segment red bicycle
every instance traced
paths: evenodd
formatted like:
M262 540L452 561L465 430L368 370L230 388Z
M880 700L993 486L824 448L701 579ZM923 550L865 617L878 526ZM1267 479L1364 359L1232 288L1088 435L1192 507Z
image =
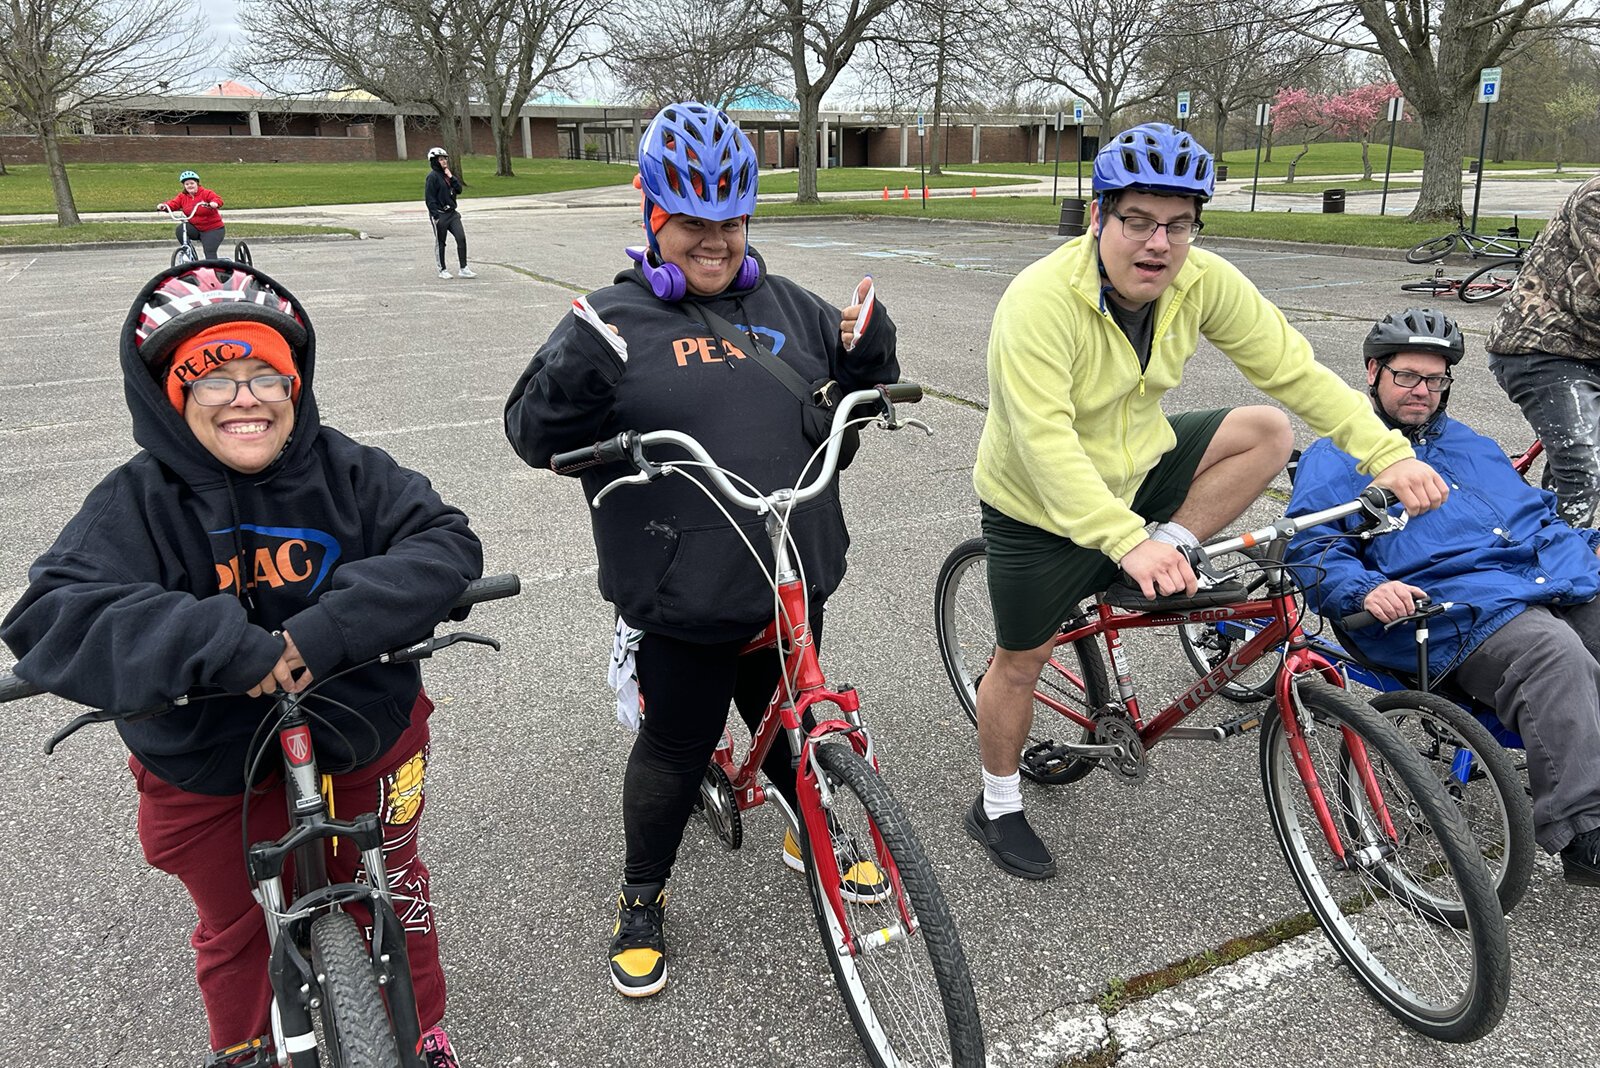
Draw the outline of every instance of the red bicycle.
M1343 690L1337 667L1310 647L1301 627L1297 577L1281 562L1288 540L1301 530L1359 514L1359 537L1397 530L1405 519L1387 514L1395 499L1380 487L1370 487L1352 502L1205 545L1189 553L1197 572L1221 579L1211 560L1230 553L1253 552L1235 571L1251 579L1249 590L1201 590L1195 597L1157 599L1109 594L1062 624L1036 690L1030 744L1022 755L1022 773L1040 784L1068 784L1100 767L1133 784L1146 777L1148 749L1167 737L1221 742L1259 727L1261 776L1273 831L1309 910L1355 975L1390 1012L1421 1034L1448 1041L1470 1041L1492 1030L1506 1007L1510 977L1505 922L1487 870L1459 810L1410 745L1376 711ZM977 537L962 544L945 561L935 589L935 623L941 655L958 698L976 725L976 694L996 645L985 577L985 542ZM1223 620L1254 620L1260 629L1151 718L1142 712L1121 635L1124 630L1185 627ZM1270 706L1206 728L1179 725L1252 664L1281 654ZM1113 693L1096 640L1102 637L1116 682Z
M897 416L894 405L921 400L921 386L904 383L853 392L839 402L817 475L805 486L765 494L718 466L695 438L675 431L625 432L612 439L552 457L551 468L566 475L602 464L626 464L635 471L608 484L594 497L594 508L618 486L647 484L669 474L692 478L710 496L713 489L733 505L763 516L771 547L774 620L744 651L781 650L785 669L742 762L735 759L732 745L717 750L701 784L701 812L730 849L742 845L742 812L775 800L802 848L813 909L832 973L869 1059L878 1068L917 1065L980 1066L986 1062L980 1020L964 950L933 870L905 814L881 778L856 689L828 686L808 623L808 602L787 527L793 509L823 492L836 473L842 434L847 427L875 422L888 429L925 425ZM797 791L801 813L792 813L780 793L757 782L761 763L782 735L798 758ZM844 886L860 886L863 865L877 865L876 893L845 892ZM689 457L651 462L645 450L667 445ZM863 405L872 409L866 417L851 417Z

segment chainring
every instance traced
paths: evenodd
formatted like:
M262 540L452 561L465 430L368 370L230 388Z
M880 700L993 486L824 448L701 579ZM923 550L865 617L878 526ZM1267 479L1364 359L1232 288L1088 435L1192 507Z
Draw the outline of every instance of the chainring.
M699 786L699 798L696 807L716 835L731 849L740 849L743 839L742 817L730 780L721 766L716 761L707 765Z
M1145 747L1132 723L1122 711L1104 713L1097 719L1093 734L1095 744L1119 746L1121 753L1101 755L1098 759L1102 767L1113 774L1117 781L1131 786L1142 781L1149 771Z

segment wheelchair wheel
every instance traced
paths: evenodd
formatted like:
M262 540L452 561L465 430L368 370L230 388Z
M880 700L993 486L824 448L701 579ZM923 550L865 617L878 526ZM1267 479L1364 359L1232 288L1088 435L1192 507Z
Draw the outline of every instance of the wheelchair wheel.
M187 244L179 246L175 249L171 258L171 266L176 267L186 263L191 263L197 261L197 256L192 246Z
M241 241L236 244L233 254L233 260L238 263L247 266L252 265L252 258L250 249L247 243Z

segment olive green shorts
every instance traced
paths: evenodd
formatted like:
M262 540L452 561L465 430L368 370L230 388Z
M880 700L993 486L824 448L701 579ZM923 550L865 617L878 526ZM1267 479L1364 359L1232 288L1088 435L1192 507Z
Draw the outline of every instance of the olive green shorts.
M1079 546L1068 539L1014 519L982 503L982 528L987 544L987 579L999 647L1015 651L1037 648L1049 640L1081 602L1111 585L1120 569L1100 551ZM1182 413L1169 418L1177 440L1175 446L1163 455L1136 492L1131 509L1148 522L1168 521L1187 496L1200 460L1230 408Z

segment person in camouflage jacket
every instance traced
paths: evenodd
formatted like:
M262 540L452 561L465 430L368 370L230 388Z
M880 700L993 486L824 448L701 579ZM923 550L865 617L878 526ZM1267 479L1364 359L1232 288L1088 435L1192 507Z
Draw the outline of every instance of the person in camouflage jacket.
M1592 525L1600 495L1600 178L1593 178L1575 190L1528 250L1517 282L1488 336L1489 366L1505 393L1517 403L1543 442L1560 517L1575 528Z

